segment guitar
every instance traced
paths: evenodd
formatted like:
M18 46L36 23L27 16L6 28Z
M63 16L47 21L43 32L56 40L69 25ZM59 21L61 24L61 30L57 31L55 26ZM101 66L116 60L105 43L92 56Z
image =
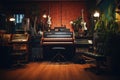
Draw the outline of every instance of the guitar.
M86 23L84 20L84 10L83 9L81 10L82 14L82 20L81 24L83 32L85 30L87 30Z
M51 23L52 25L51 20L51 18L48 14L48 18L47 23L49 26L50 28Z

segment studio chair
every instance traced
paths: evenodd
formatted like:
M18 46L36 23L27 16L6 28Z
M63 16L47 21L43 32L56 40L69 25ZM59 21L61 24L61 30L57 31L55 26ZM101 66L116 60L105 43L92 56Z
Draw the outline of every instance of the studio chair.
M54 55L52 59L52 61L58 62L62 62L66 61L65 56L63 54L65 50L65 48L63 47L53 47L52 50L54 54L52 55Z

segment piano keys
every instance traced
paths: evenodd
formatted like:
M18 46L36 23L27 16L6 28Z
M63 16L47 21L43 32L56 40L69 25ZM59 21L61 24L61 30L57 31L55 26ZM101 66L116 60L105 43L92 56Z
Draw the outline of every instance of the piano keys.
M74 44L73 32L69 32L71 31L67 32L53 31L51 32L45 32L44 31L43 36L41 40L42 40L42 45L51 44Z

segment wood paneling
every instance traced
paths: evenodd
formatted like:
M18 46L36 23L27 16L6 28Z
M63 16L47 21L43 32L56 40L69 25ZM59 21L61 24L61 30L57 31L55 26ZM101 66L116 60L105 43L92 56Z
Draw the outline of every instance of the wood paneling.
M32 17L31 12L32 14L32 10L34 10L33 8L37 9L38 7L38 12L40 12L39 16L39 20L42 20L42 16L44 12L45 10L47 14L49 13L52 19L51 18L52 22L52 28L59 26L61 26L61 24L66 25L66 27L72 29L70 23L71 20L74 20L83 15L81 15L81 10L84 9L84 17L86 22L90 21L88 19L88 12L87 7L86 3L87 5L86 1L49 1L33 2L18 2L17 4L17 0L15 4L15 1L13 4L12 2L5 4L3 4L5 11L6 9L7 14L12 13L12 12L15 13L20 13L18 12L23 13L21 12L26 13L27 18L28 17Z

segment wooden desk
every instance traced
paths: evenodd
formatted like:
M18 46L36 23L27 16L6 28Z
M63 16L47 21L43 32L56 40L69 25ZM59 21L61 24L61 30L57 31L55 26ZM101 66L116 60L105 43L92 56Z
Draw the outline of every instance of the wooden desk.
M16 55L21 54L25 53L24 57L25 57L23 61L26 62L28 62L28 58L29 52L28 54L29 50L29 35L27 34L13 34L12 37L11 44L12 42L13 50L13 54L11 55ZM18 54L16 54L16 53L17 53Z

